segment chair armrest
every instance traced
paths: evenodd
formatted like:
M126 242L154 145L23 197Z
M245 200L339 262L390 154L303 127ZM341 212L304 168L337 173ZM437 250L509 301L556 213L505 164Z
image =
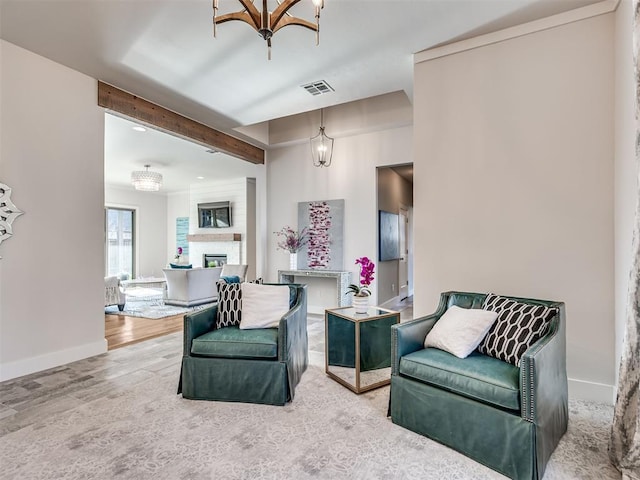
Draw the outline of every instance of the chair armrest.
M551 322L548 333L528 349L521 358L520 365L520 384L522 402L521 415L523 419L545 428L554 428L549 424L556 424L556 428L566 428L568 401L568 391L566 367L566 333L565 308L563 303L559 303L553 306L558 308L558 313Z
M306 353L308 344L307 331L307 324L306 285L301 285L304 292L298 294L298 300L294 306L281 318L279 325L279 335L278 344L284 348L278 348L278 360L282 362L288 362L291 356L298 356L298 354L303 353L306 359Z
M215 329L215 322L217 314L217 304L210 307L184 315L183 344L183 356L190 356L192 340L207 332Z
M399 372L399 365L401 357L424 348L424 341L428 333L433 327L435 323L444 313L447 309L448 300L452 292L445 292L440 295L439 305L433 314L404 323L392 325L391 330L391 374L396 376Z
M308 345L307 322L307 306L306 285L295 285L298 289L297 300L296 304L282 317L279 323L278 340L278 361L286 363L287 369L288 391L289 400L293 400L295 392L295 388L299 382L308 365Z
M424 348L424 341L426 336L443 313L437 312L431 315L400 324L391 325L391 361L392 374L397 375L399 371L399 365L401 357Z

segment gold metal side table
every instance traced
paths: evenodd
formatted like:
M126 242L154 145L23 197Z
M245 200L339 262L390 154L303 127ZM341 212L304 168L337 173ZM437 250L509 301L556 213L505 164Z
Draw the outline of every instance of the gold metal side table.
M373 306L368 308L367 313L358 315L353 307L345 307L325 310L325 370L328 376L356 393L361 393L390 383L391 349L391 325L399 323L400 319L399 312Z

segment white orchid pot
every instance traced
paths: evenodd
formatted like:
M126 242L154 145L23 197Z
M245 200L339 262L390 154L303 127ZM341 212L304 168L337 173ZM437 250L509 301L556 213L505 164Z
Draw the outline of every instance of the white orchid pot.
M360 296L354 295L352 301L352 305L354 308L356 313L367 313L369 305L369 296Z

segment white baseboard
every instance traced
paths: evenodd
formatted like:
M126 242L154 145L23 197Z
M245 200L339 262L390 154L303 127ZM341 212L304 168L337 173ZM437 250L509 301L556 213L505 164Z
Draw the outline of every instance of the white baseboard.
M8 380L62 365L79 360L104 353L108 350L108 344L106 338L98 341L70 348L12 362L0 364L0 381Z
M316 306L308 305L307 308L307 312L313 314L319 314L324 315L325 311L325 308L320 306Z
M569 398L592 401L599 403L613 404L615 400L615 389L613 385L610 385L569 378L568 382Z

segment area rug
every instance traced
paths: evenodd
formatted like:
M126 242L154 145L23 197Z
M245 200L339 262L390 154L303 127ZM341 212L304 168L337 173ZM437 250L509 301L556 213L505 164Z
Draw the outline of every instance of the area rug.
M27 478L31 480L46 479L196 480L313 479L450 479L497 480L505 477L442 445L393 424L386 416L389 388L385 387L358 396L328 378L319 366L311 366L303 376L293 402L283 407L235 403L186 400L175 394L179 369L179 354L171 359L172 365L156 371L148 356L137 354L145 366L136 372L134 381L123 377L109 386L101 382L82 389L67 391L67 411L59 412L53 406L41 405L42 415L31 412L29 425L24 425L24 419L5 419L4 434L0 439L0 479ZM607 426L611 416L611 408L580 402L571 402L569 430L554 453L544 480L619 479L617 472L608 463L606 455ZM176 335L173 341L179 345L182 336ZM155 365L166 365L160 356ZM158 354L162 349L146 350ZM97 375L89 370L84 375Z
M507 480L503 476L438 443L393 424L387 416L389 386L357 395L327 377L324 371L324 318L320 315L308 317L310 365L297 388L293 402L283 407L237 403L186 400L176 394L182 351L182 333L171 334L0 384L0 480L22 478L33 480L45 479L194 480L366 480L454 479L459 480ZM620 475L607 459L607 446L613 406L573 400L569 402L569 428L549 462L543 480L620 480Z
M162 291L158 289L141 288L127 289L125 308L120 312L116 304L105 308L105 314L110 315L122 315L153 319L159 319L171 316L184 314L193 311L199 310L207 307L213 305L213 303L205 304L193 307L183 307L164 304Z

